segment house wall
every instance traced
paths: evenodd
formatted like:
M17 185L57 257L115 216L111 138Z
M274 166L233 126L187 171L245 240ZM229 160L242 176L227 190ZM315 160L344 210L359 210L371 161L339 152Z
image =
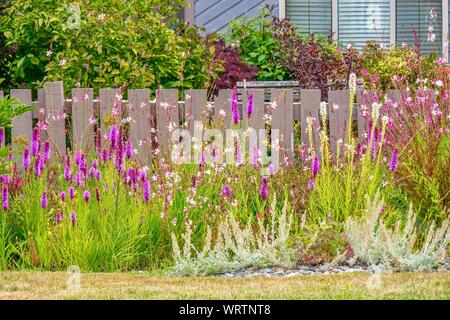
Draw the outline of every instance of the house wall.
M274 15L279 15L279 0L194 0L194 20L196 24L205 27L207 33L226 30L228 24L231 20L242 17L247 16L253 17L258 15L265 4L275 5Z

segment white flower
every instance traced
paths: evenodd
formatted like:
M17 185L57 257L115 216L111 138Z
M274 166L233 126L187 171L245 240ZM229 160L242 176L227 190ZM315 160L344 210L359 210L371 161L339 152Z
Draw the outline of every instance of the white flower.
M104 20L104 19L106 15L107 14L102 13L98 15L98 19L100 20Z
M64 58L60 60L59 65L59 66L63 66L67 63L67 59Z
M220 116L225 117L226 113L224 109L220 109L219 114Z
M52 50L48 50L46 53L46 56L49 57L53 54Z

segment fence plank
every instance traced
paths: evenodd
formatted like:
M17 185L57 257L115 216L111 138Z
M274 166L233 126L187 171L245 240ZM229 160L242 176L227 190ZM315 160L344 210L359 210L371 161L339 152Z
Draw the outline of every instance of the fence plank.
M109 88L107 89L100 89L99 94L100 101L99 103L100 107L99 111L100 115L100 126L102 133L106 133L108 130L107 126L104 123L104 119L106 115L112 115L114 110L118 112L119 120L121 120L122 113L121 112L121 102L119 103L116 96L120 93L120 89L113 89Z
M318 89L302 89L300 92L300 96L301 106L300 110L301 126L301 142L305 144L308 148L313 147L318 154L320 151L320 137L319 133L315 130L313 130L313 140L314 146L310 146L308 134L307 129L307 118L311 117L316 119L317 126L319 126L321 119L320 120L319 110L321 99L321 91ZM328 128L323 128L326 130Z
M138 161L141 165L152 166L152 158L151 130L150 119L151 115L150 104L150 91L147 89L134 89L132 90L128 90L128 113L131 118L131 121L129 125L129 138L132 143L134 148L138 150L137 154L133 156L134 160Z
M215 128L223 130L222 131L225 135L225 129L231 127L232 117L231 106L231 102L232 90L228 89L221 89L218 94L215 98L214 115L215 113ZM225 116L221 115L225 111Z
M271 91L271 97L272 103L276 102L276 106L274 110L272 110L272 129L279 129L279 135L280 151L285 151L279 155L284 157L284 152L292 161L293 157L293 89L275 89ZM272 138L272 144L274 142Z
M178 99L178 89L159 89L157 93L157 103L156 107L157 119L157 131L158 143L160 150L166 153L166 155L170 155L170 142L171 134L175 128L177 128L179 124Z
M194 127L195 121L201 121L204 127L208 119L207 108L207 90L201 89L199 90L187 90L186 94L185 103L185 120L190 133L193 138L194 136Z
M51 159L54 162L58 157L66 155L66 144L65 121L63 116L65 99L64 97L63 82L61 81L54 82L46 83L44 87L45 99L45 107L49 119L47 132L48 138L52 146Z
M337 148L337 143L338 139L342 139L345 141L344 137L345 137L344 133L346 130L348 116L349 106L349 90L339 90L337 91L329 91L328 96L329 106L328 110L329 115L330 137L330 148L332 153L336 152Z
M94 124L90 123L89 119L94 116L93 103L93 88L83 88L79 89L72 89L72 115L73 145L77 147L82 150L86 150L88 147L93 146L94 138Z
M27 139L28 143L31 143L32 135L32 112L30 111L23 114L18 118L13 121L13 127L11 133L12 138L23 135ZM12 89L10 92L10 97L15 98L19 100L21 104L30 105L32 104L32 97L31 90L27 89Z
M363 91L359 91L356 93L358 109L357 110L358 135L359 142L363 143L362 142L367 140L367 136L369 127L369 121L371 117L372 109L372 105L374 102L378 102L379 98L378 93L374 90L365 90Z

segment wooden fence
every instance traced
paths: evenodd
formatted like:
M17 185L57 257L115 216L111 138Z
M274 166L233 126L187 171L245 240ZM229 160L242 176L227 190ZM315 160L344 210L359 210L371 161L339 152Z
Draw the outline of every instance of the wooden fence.
M24 104L37 106L37 109L23 115L13 123L11 138L22 135L31 141L33 124L37 124L35 119L48 119L47 137L59 155L65 155L67 148L66 132L71 132L72 145L82 149L92 146L94 139L94 131L99 127L104 135L108 132L102 119L116 110L117 116L123 119L130 119L128 133L130 139L142 158L149 162L151 158L150 138L153 131L156 135L159 146L169 146L170 140L168 128L184 124L193 133L193 121L203 121L205 113L218 123L225 110L224 124L225 128L232 128L232 122L230 102L232 90L221 90L215 100L208 103L206 90L186 90L184 101L179 101L178 89L161 89L154 93L155 99L150 99L150 89L128 89L128 100L116 100L120 89L100 89L98 99L93 98L93 89L73 89L71 99L64 98L63 82L50 82L37 92L38 101L32 101L32 91L28 89L12 89L8 95ZM289 156L293 156L294 122L300 122L301 130L300 141L308 145L307 117L315 117L320 124L319 108L321 97L320 89L300 89L299 99L294 101L293 89L272 89L268 98L263 89L239 89L240 113L243 125L258 129L265 127L264 113L271 109L271 128L279 130L283 149ZM349 105L349 90L330 91L328 97L328 127L331 151L336 149L337 140L344 137L344 131L347 125ZM356 123L360 140L367 129L367 122L364 112L370 113L371 93L357 92L357 105L352 109L353 119ZM248 120L245 108L249 94L254 96L254 113ZM314 142L317 147L319 137L318 132L314 131ZM0 97L4 94L0 90ZM70 116L65 119L64 114Z

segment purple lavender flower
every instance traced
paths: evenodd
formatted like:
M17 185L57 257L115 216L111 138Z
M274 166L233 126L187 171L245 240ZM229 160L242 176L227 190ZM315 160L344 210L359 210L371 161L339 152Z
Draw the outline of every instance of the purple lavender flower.
M67 182L68 180L68 182L72 180L72 174L70 166L70 156L67 156L67 157L64 170L64 177Z
M320 164L319 159L317 155L315 155L313 161L312 168L312 172L313 176L316 176L319 171L320 167Z
M84 191L83 197L86 202L89 202L91 196L90 195L89 191L85 190L87 191Z
M9 200L8 202L9 196L9 191L7 186L4 186L2 190L2 207L4 210L8 210L9 208Z
M7 185L9 185L11 181L10 176L7 174L3 175L0 175L0 178L1 182Z
M43 160L45 162L47 162L50 158L50 142L46 141L44 145Z
M77 219L77 217L74 211L71 213L71 221L73 225L74 226L75 226Z
M150 199L150 184L148 180L144 180L142 185L143 189L143 198L145 202L148 202Z
M61 223L62 219L62 211L58 211L58 212L55 217L55 221L57 224Z
M35 128L32 133L32 137L31 146L32 156L37 156L39 152L40 148L40 137L38 128Z
M314 189L314 177L310 177L309 181L308 182L308 187L307 185L308 190L310 190Z
M230 197L232 195L232 191L231 187L227 184L225 184L221 190L221 193L222 197L227 198L225 197Z
M25 170L27 170L29 168L30 164L30 153L28 148L25 148L23 154L22 159L22 163Z
M398 151L397 149L393 149L395 150L393 151L389 167L390 170L394 172L397 170L398 164Z
M77 171L75 175L75 182L79 187L82 183L82 175L80 171Z
M91 167L89 171L89 177L92 178L94 177L97 170L95 169L97 168Z
M97 170L95 174L95 176L98 181L101 180L101 171L99 170Z
M247 112L248 118L250 118L254 111L254 98L253 94L249 94L248 96L247 107Z
M75 196L75 188L72 186L70 186L69 189L69 195L72 200Z
M44 191L41 197L41 206L42 208L46 208L48 205L47 192Z
M4 140L4 128L0 128L0 142L1 144Z
M133 146L131 141L129 140L126 142L126 146L125 151L127 159L130 159L132 157L133 153Z
M40 176L42 172L41 167L41 157L39 153L38 152L37 157L34 163L34 174L37 178L38 177Z
M66 197L66 192L65 191L61 191L60 193L60 197L63 203L64 201L65 203Z
M85 177L87 174L87 162L85 158L85 155L83 154L81 154L80 159L79 168L80 170L83 174Z
M114 125L112 125L110 131L110 146L112 150L114 150L116 146L118 141L118 137L119 133L118 132L118 128Z
M138 179L141 181L143 181L147 179L147 171L143 169L140 169L138 172Z
M105 162L109 160L109 154L108 150L104 149L104 151L103 149L101 155L101 159L104 163Z
M81 161L81 152L80 154L77 150L75 153L75 164L79 166Z
M237 91L235 87L232 92L231 102L232 116L233 122L236 126L239 122L240 114L239 109Z
M268 195L268 188L267 177L265 176L263 176L261 180L262 181L260 185L260 195L261 199L267 199Z
M95 158L92 162L92 168L93 168L97 169L99 164L99 161L96 159Z

